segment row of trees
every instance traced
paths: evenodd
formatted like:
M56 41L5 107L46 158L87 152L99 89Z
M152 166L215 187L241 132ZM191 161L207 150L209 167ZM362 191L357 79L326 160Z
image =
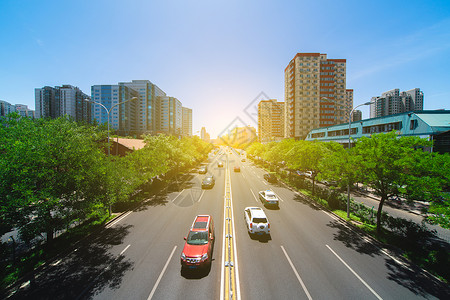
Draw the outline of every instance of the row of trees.
M450 155L426 152L422 149L431 145L429 141L415 137L400 137L394 132L385 134L375 134L370 137L363 137L357 140L354 147L349 150L335 142L301 141L290 139L266 144L254 143L247 148L247 153L259 157L273 165L286 167L290 169L312 172L314 195L314 181L317 179L337 182L343 186L361 183L373 189L380 198L379 207L377 213L377 233L380 233L383 204L392 196L400 196L409 201L416 199L430 201L429 222L437 223L446 228L450 228L450 205L448 199L448 189L450 185Z
M85 124L80 124L64 118L54 119L37 119L21 118L15 114L1 120L0 129L0 213L1 223L0 234L4 234L13 228L19 229L22 240L29 241L46 232L47 242L51 242L57 230L66 229L74 223L105 215L112 203L127 201L131 195L158 175L181 171L204 159L210 150L210 145L196 137L179 139L175 137L162 135L145 137L146 146L124 157L107 156L104 150L106 146L105 139L107 132L102 128Z

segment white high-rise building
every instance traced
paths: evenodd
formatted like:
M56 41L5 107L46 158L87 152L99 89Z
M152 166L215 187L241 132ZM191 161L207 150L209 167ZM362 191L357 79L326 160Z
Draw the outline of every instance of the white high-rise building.
M16 112L16 106L9 103L5 101L1 100L0 101L0 117L2 116L6 116L11 113L14 112Z
M370 118L386 116L394 114L407 112L412 111L418 111L423 110L423 100L424 96L422 91L418 88L417 88L406 91L400 92L400 89L393 89L388 91L381 94L381 96L371 97L371 102L375 103L370 106Z
M175 97L163 96L157 96L157 109L158 107L157 116L157 132L161 133L172 134L180 136L182 133L182 105L180 101Z
M182 107L182 135L185 136L192 136L192 109L186 107Z
M136 112L137 130L141 133L152 134L156 132L157 122L157 97L162 96L166 96L166 93L157 86L148 80L133 80L130 82L120 82L119 85L126 86L133 89L138 92L140 97L139 102L136 102Z

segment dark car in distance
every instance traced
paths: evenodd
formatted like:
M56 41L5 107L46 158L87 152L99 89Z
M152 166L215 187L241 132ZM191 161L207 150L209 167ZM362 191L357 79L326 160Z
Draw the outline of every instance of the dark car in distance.
M218 167L223 167L223 163L222 162L218 162Z
M271 183L273 183L277 182L277 178L274 173L267 173L263 175L264 179Z
M202 181L202 188L206 189L207 188L212 188L214 186L215 182L215 180L213 176L211 175L204 177Z
M240 167L239 166L235 166L234 168L234 172L240 172Z

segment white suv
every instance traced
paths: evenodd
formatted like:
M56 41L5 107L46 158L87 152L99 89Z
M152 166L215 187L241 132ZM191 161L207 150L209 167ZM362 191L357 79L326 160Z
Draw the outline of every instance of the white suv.
M246 222L247 228L250 234L254 234L261 235L265 234L269 235L270 233L270 224L262 208L256 207L246 207L244 211L244 218Z

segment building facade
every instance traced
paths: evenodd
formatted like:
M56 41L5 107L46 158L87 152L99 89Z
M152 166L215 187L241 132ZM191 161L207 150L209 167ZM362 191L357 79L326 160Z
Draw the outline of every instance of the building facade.
M263 100L259 102L258 107L258 136L261 143L266 143L272 141L278 141L284 138L284 102L279 102L275 99L271 99L269 100Z
M76 121L80 121L91 122L91 104L84 99L90 99L90 97L84 93L77 87L69 85L62 85L53 87L47 86L35 89L35 99L36 113L35 111L36 118L57 118L63 116L68 116L72 118Z
M157 132L160 133L171 134L179 136L182 135L182 105L180 101L175 97L163 96L157 96L157 104L158 108L157 115Z
M348 122L348 111L353 107L353 90L346 90L346 59L328 59L326 54L316 53L297 53L285 69L285 82L284 137L290 138L304 139L309 131L314 128L328 126ZM350 94L352 99L348 98Z
M406 112L412 111L423 110L423 103L424 97L423 93L419 88L415 88L407 91L400 92L400 89L395 89L385 92L380 96L372 97L371 100L374 104L371 105L370 110L370 117L373 118L391 115Z
M139 100L136 104L136 114L137 130L142 134L155 134L158 120L157 119L157 97L162 96L166 96L166 93L157 86L148 80L133 80L130 82L122 82L118 84L125 87L131 88L139 93Z
M450 111L438 110L431 111L427 110L424 111L414 111L374 118L366 119L351 123L351 132L350 130L351 142L363 136L370 137L372 134L385 133L395 130L399 136L416 136L421 138L425 138L434 142L433 147L427 150L434 152L446 153L450 152ZM305 140L333 141L348 147L349 142L349 124L341 124L328 127L312 129Z
M16 106L5 101L1 100L0 101L0 117L4 117L13 112L16 112Z
M192 136L192 109L186 107L182 107L182 135L185 136Z
M110 129L115 130L120 135L136 135L140 134L139 128L137 123L136 108L139 105L140 95L137 91L125 85L93 85L91 88L92 101L103 104L110 112ZM100 105L92 103L92 119L99 124L108 124L108 115L105 109ZM134 97L138 98L136 100L128 101ZM126 101L128 102L117 105L119 103Z

